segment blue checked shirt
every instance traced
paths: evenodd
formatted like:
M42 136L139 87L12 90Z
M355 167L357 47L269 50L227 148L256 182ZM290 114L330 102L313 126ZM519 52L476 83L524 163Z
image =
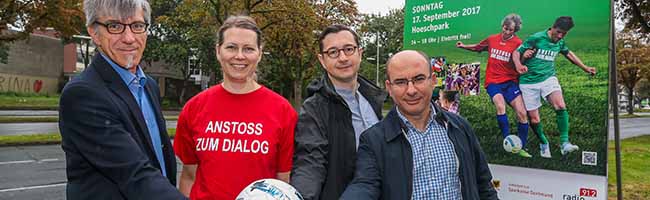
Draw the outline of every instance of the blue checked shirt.
M126 84L134 98L138 104L144 117L151 140L154 151L159 162L163 176L166 176L166 169L163 155L161 138L159 128L155 116L154 110L148 96L145 92L146 76L140 67L138 67L136 73L134 74L124 68L119 66L104 55L100 54L111 66L119 75L125 84Z
M398 116L404 123L409 130L405 135L411 146L413 157L413 188L412 199L416 200L423 199L446 199L452 200L462 199L460 191L460 183L458 171L459 169L459 163L452 144L447 135L446 127L438 123L434 120L435 110L431 103L431 113L424 132L418 130L397 110Z

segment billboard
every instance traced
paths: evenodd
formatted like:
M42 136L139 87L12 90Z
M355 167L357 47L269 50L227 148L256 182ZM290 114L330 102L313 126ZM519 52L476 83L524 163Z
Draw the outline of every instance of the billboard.
M508 0L498 1L475 0L434 1L418 0L407 0L405 5L404 48L425 51L432 59L432 68L437 71L440 88L446 90L460 90L460 114L469 120L477 134L490 164L500 197L506 199L606 199L608 80L610 21L610 1L573 0L523 1ZM480 70L475 73L480 87L475 91L453 85L453 75L449 75L448 71L458 71L457 66L479 66ZM504 148L504 138L508 135L517 135L521 143L505 141L507 145L523 145L523 151L507 152ZM519 57L519 69L512 57ZM436 62L439 58L444 58L444 62Z

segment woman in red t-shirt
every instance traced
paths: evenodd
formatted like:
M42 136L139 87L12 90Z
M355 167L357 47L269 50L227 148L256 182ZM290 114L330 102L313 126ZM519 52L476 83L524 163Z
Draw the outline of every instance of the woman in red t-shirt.
M258 64L262 57L262 40L261 32L252 18L244 16L231 16L221 26L217 36L216 55L223 71L223 82L200 93L187 102L179 116L174 146L175 153L183 163L179 184L179 190L192 199L233 199L251 182L265 178L274 178L288 182L292 163L294 129L297 118L297 114L285 98L256 82L255 73Z

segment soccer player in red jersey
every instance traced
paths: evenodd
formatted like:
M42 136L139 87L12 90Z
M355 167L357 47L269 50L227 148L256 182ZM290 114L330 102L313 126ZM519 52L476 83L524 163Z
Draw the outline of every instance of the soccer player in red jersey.
M519 74L515 69L510 55L521 45L522 41L515 33L520 30L522 21L520 16L516 14L509 14L502 20L502 32L497 34L492 35L477 44L464 44L459 41L455 44L459 48L477 52L488 51L489 55L486 71L485 84L484 84L489 95L496 108L497 114L496 116L499 127L504 138L510 135L508 118L506 114L506 105L510 105L517 114L518 126L518 133L519 137L522 141L522 150L516 153L523 157L531 157L531 155L524 150L527 142L528 128L529 127L526 112L518 83Z

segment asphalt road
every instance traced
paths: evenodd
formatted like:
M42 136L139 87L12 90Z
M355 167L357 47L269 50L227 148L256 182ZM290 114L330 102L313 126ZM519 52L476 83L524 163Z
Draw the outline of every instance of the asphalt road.
M46 122L44 123L0 123L0 135L24 135L44 133L59 133L58 122ZM166 124L167 128L176 128L177 121L167 121Z
M58 111L54 110L0 110L0 116L56 116L58 115ZM177 116L179 113L179 111L169 110L164 110L162 115L169 116L173 115Z
M0 110L0 116L56 116L58 115L58 111L54 110Z
M29 134L50 133L55 133L59 132L58 123L54 122L46 122L42 123L0 123L0 135L25 135ZM58 111L44 110L0 110L0 116L18 116L22 117L29 116L58 116ZM163 115L168 116L178 116L179 111L163 111ZM176 128L176 120L172 121L167 121L167 128Z
M650 134L650 118L628 118L626 119L619 119L620 133L622 139L627 138L634 137L647 134ZM610 120L609 133L609 139L612 140L614 139L614 127L613 120Z
M0 147L0 199L19 199L23 200L50 199L56 200L61 199L65 199L65 184L66 180L65 173L65 161L63 153L61 149L58 145L47 145L44 146L6 147Z
M41 200L45 199L52 200L65 200L65 188L66 178L64 153L59 145L43 145L41 146L5 147L0 147L0 200L14 200L18 199L23 200ZM182 165L178 163L178 170Z
M48 199L59 200L65 199L65 161L64 154L59 145L44 145L40 146L0 147L0 200L9 199L34 200ZM650 118L632 118L630 119L620 119L622 139L650 133ZM613 138L613 124L610 128L610 138ZM175 121L172 126L167 127L175 127ZM181 169L181 164L177 162L179 167ZM28 127L33 127L31 123Z
M44 133L54 133L59 132L58 123L54 122L48 122L46 123L0 123L0 135L22 135ZM650 118L629 118L625 119L619 119L621 138L628 138L650 133ZM610 121L609 132L609 140L614 139L614 129L613 124L611 119ZM177 124L177 121L167 121L167 128L175 128Z

